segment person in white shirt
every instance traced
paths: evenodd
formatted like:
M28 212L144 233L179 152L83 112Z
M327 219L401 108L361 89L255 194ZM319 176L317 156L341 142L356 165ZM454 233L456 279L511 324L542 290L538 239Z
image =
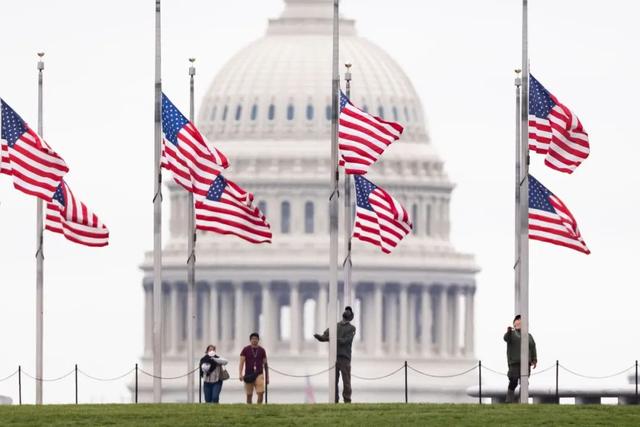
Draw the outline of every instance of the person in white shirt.
M200 363L200 376L203 378L205 402L210 403L219 403L219 398L224 380L228 378L228 374L222 366L227 365L228 361L216 354L216 347L213 345L208 345L206 349L204 357L201 358Z

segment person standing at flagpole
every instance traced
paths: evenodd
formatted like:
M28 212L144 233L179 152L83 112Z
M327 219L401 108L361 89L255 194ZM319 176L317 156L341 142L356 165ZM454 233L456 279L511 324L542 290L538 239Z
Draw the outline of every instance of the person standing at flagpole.
M339 402L338 384L340 376L342 377L343 387L343 392L342 394L344 403L351 403L352 392L351 383L351 367L352 345L356 332L356 328L350 322L354 319L354 314L351 307L347 305L342 315L342 319L337 325L337 336L336 340L337 344L336 372L335 377L335 403ZM326 329L322 335L315 333L314 338L321 342L325 342L330 341L329 329Z
M508 377L509 383L505 401L507 403L513 403L515 399L515 390L520 379L521 365L520 349L521 343L521 317L518 313L513 320L513 327L509 326L503 338L507 345ZM528 337L529 343L529 353L528 362L529 370L537 368L537 354L536 345L533 338L529 333Z

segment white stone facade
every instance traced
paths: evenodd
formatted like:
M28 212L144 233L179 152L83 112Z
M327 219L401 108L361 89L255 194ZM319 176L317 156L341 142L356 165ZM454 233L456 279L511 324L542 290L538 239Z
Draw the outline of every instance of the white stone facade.
M266 35L234 56L215 78L202 103L197 126L231 161L227 176L253 192L271 225L274 236L272 245L253 245L234 237L206 233L197 235L197 273L196 354L200 354L208 343L216 344L221 354L231 359L230 375L237 376L237 355L252 331L259 331L273 368L297 374L312 373L327 367L326 344L316 343L309 332L326 329L329 268L328 202L329 192L330 123L328 110L331 82L331 0L285 0L286 7L281 17L271 21ZM449 240L449 204L453 187L429 138L421 103L405 73L383 50L356 35L354 21L341 20L341 62L353 63L352 98L355 104L406 126L402 139L390 147L369 175L372 181L388 190L409 210L415 229L390 256L382 254L377 248L353 241L354 322L359 330L354 345L353 372L360 376L379 376L408 360L422 370L436 373L460 371L474 363L474 302L476 265L473 256L457 252ZM165 361L163 375L170 376L186 372L186 323L187 193L170 183L170 235L163 254ZM474 382L473 376L450 380L416 379L411 386L412 401L464 401L466 387ZM403 395L400 375L379 383L354 380L354 401L398 401ZM273 402L302 402L306 382L273 374L269 400ZM148 252L142 267L145 273L145 341L144 366L151 368L152 293L152 257ZM164 400L186 401L185 381L164 381ZM227 381L221 397L224 402L242 402L239 381ZM327 377L322 375L311 380L318 401L326 401ZM151 381L141 381L141 401L151 400ZM342 210L339 225L345 223Z

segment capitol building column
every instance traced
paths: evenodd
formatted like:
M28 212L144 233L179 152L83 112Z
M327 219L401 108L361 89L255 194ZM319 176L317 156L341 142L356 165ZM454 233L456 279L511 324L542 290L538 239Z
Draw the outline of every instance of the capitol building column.
M149 354L150 355L152 351L152 345L153 313L153 298L152 287L151 283L143 285L145 298L144 325L145 336L144 345L144 349L145 355Z
M382 342L383 340L383 291L384 283L376 282L374 284L373 307L373 346L375 355L381 355L383 348Z
M437 299L438 303L437 314L437 321L436 325L437 329L437 343L440 356L443 356L447 354L448 346L448 339L449 329L447 323L447 294L445 286L440 285L437 289L438 298Z
M363 301L361 310L363 311L363 330L364 334L363 337L367 353L371 354L375 354L376 350L376 344L375 339L376 335L375 316L374 294L373 289L375 285L368 284L363 290L362 302Z
M245 333L243 309L244 303L244 299L243 282L233 282L234 296L234 321L235 325L234 344L233 348L235 353L240 353L244 343L248 340L248 335ZM247 337L243 336L247 335Z
M273 306L273 297L271 294L271 283L267 282L259 284L262 288L262 325L260 338L264 339L265 345L273 347L277 341L274 325Z
M449 318L450 338L450 354L457 357L460 353L460 333L459 292L459 286L453 286L448 289L449 308L450 320Z
M432 351L432 313L431 292L431 288L425 285L421 286L421 335L420 339L421 343L421 352L424 357L430 356Z
M395 353L398 349L398 335L399 329L398 314L398 293L395 285L391 286L389 284L386 288L385 297L385 313L386 349L387 353Z
M408 323L407 327L408 331L408 338L407 349L409 355L412 355L416 353L417 343L417 337L418 319L417 314L419 311L419 295L416 293L414 288L409 288L408 293Z
M402 356L408 354L408 336L410 328L409 321L409 311L408 290L406 284L400 284L399 295L399 347L397 353Z
M218 289L215 282L211 282L209 285L209 296L208 303L205 307L205 311L209 312L207 328L209 332L205 335L212 344L216 346L217 350L221 350L219 342L219 319L220 317L218 299Z
M168 346L170 354L175 354L179 353L179 343L181 328L181 320L179 314L179 298L178 283L170 283L170 313L168 317L169 319L169 329Z
M291 354L298 354L300 350L302 330L303 315L301 305L299 288L300 284L297 282L290 282L290 326L290 350Z
M469 285L465 290L465 354L468 356L473 356L474 350L474 301L475 287Z
M233 350L232 344L233 346L232 333L234 328L233 325L233 296L228 285L219 287L220 295L220 321L221 341L224 345L224 351L228 352Z

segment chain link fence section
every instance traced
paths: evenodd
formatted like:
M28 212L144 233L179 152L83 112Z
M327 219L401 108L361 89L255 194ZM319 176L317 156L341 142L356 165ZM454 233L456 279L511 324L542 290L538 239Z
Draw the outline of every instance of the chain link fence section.
M483 364L482 367L483 370L486 370L497 375L503 376L507 376L507 374L503 372L498 371L487 366Z
M576 376L587 379L592 379L596 380L612 378L623 374L635 368L635 364L625 369L609 375L599 376L591 376L578 373L568 368L561 364L558 366L567 372L568 372Z
M532 372L530 376L533 376L542 374L555 368L557 366L554 364L546 368L541 370L537 370L537 369Z
M132 373L137 369L134 367L127 372L121 375L115 377L107 378L101 378L90 375L78 368L78 372L84 376L92 380L100 382L107 382L116 381L121 379L124 378Z
M43 378L41 379L31 375L27 372L24 369L20 372L29 378L30 378L36 381L49 382L54 382L59 381L75 373L76 369L75 370L75 366L72 370L65 374L59 377L55 378Z
M354 378L362 380L373 381L382 379L387 378L392 376L398 372L404 369L404 364L400 366L400 367L393 371L387 374L381 376L375 377L364 377L356 375L352 373L351 376Z
M146 372L145 370L139 368L139 372L140 372L148 376L153 378L157 378L165 380L174 380L184 378L194 373L200 369L199 366L184 374L178 376L168 377L155 376L154 374Z
M430 374L417 369L410 365L407 365L407 367L416 373L417 373L424 376L435 378L452 378L461 376L473 371L479 367L478 364L474 364L472 367L462 372L453 374L444 375L434 374ZM485 368L484 365L483 368Z
M274 368L270 365L268 365L267 368L269 370L269 374L272 371L283 376L295 378L308 378L316 376L327 373L331 370L335 368L335 365L321 371L317 372L313 374L307 374L303 375L295 374L289 374L281 371Z
M17 374L18 374L19 370L20 369L16 369L13 373L5 377L1 378L0 377L0 382L6 381L7 380L11 378Z

